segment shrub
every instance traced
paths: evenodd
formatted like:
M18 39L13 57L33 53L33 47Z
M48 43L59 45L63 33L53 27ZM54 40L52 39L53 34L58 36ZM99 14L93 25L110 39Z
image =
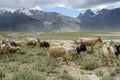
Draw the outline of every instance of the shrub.
M82 68L88 70L92 70L98 68L99 66L98 62L96 60L90 59L92 60L86 60L82 62Z
M1 69L0 72L0 80L3 80L1 79L5 78L5 74Z
M71 76L70 76L66 70L63 70L63 71L59 76L60 79L65 80L76 80Z
M100 79L103 80L113 80L113 77L109 75L105 75L107 76L104 76Z
M104 75L104 73L102 71L98 70L97 72L96 70L96 75L100 77Z
M46 80L45 77L42 76L38 74L33 71L25 70L26 71L22 71L17 73L13 76L12 80Z

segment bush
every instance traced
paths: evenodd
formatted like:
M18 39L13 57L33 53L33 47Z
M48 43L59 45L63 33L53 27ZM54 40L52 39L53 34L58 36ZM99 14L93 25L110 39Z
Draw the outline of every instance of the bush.
M101 80L113 80L113 77L109 75L105 75L107 76L103 76Z
M42 76L38 74L33 71L25 70L26 71L22 71L17 73L13 76L12 80L46 80L45 77Z
M104 75L104 73L102 71L98 70L97 72L96 70L96 75L100 77Z
M71 76L70 76L66 70L63 70L63 71L59 76L60 79L65 80L76 80Z
M0 71L0 80L1 80L5 77L5 73L1 70Z
M82 68L87 70L91 70L95 69L99 67L99 65L97 61L92 59L93 60L86 60L82 62Z

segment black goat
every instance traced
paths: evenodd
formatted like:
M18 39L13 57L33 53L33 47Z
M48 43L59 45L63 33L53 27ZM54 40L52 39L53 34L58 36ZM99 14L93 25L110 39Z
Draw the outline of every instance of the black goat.
M115 45L116 50L115 54L116 56L120 55L120 45Z
M41 48L46 48L50 47L50 44L48 42L44 41L43 42L39 42L40 49Z
M82 51L86 51L86 46L82 43L77 47L76 48L77 54L78 54Z

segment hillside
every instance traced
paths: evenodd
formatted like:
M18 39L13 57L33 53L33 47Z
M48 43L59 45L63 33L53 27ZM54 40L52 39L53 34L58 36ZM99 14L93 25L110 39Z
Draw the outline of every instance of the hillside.
M116 30L120 30L120 8L116 8L116 9L109 10L107 9L103 9L99 11L95 14L92 10L88 9L84 14L80 14L77 18L82 22L82 26L83 26L85 27L81 27L83 31L84 30L87 30L92 31L96 30L103 31L110 30L111 31Z
M21 9L20 9L17 10L13 12L8 11L4 10L1 10L0 13L0 31L40 31L47 32L51 31L49 32L54 31L80 31L80 27L79 23L80 24L79 20L68 16L63 15L58 13L52 12L45 12L38 10Z
M32 31L49 32L70 32L87 31L119 31L120 29L120 8L116 8L116 9L109 10L107 9L103 9L99 11L96 12L98 13L95 13L91 10L90 9L86 10L86 12L82 14L80 13L78 17L75 18L73 17L66 16L62 14L54 12L45 12L40 10L24 9L18 9L13 12L5 10L5 9L0 10L0 31Z

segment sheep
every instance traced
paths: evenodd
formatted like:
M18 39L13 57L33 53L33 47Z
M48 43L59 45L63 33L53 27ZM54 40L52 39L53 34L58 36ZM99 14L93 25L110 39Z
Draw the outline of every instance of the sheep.
M80 39L80 42L87 46L91 46L91 51L93 51L93 49L94 45L98 42L102 42L102 41L101 37L99 37L92 39L87 39L89 40L85 39Z
M120 56L120 45L115 45L116 50L115 54L117 58L119 54Z
M112 46L113 42L114 41L109 41L105 43L102 48L102 58L105 59L107 65L112 63L116 57L115 54L115 52Z

